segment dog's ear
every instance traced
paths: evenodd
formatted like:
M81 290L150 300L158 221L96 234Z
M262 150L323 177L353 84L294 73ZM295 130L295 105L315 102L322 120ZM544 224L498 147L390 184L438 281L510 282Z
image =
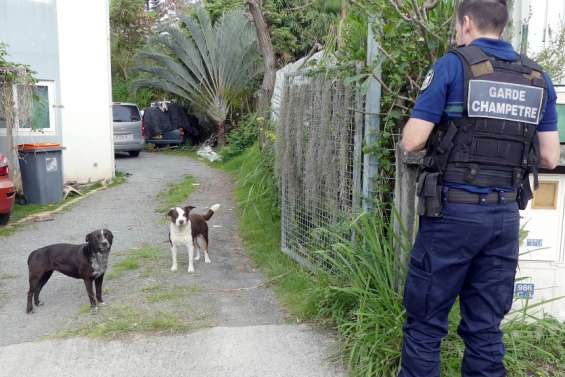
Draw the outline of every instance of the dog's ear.
M172 218L176 212L176 209L175 208L171 208L166 215L168 217Z
M110 244L111 246L113 242L113 234L110 230L106 229L104 229L103 232L106 238Z
M186 206L185 208L184 206L184 210L187 216L193 209L197 208L196 207L192 206Z
M90 243L89 244L93 241L93 233L95 232L90 232L92 233L87 234L85 239L86 243Z

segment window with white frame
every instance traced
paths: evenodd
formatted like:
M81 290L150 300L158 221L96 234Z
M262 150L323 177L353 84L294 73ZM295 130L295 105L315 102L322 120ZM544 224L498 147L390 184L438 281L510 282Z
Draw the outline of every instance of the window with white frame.
M29 132L50 133L55 133L55 123L53 110L54 96L53 81L38 81L33 87L31 111L29 118L24 121L20 121L17 116L18 112L18 96L19 92L18 88L15 84L13 88L13 93L16 117L15 122L19 134L24 134ZM2 109L0 109L0 132L5 134L6 124L6 120Z

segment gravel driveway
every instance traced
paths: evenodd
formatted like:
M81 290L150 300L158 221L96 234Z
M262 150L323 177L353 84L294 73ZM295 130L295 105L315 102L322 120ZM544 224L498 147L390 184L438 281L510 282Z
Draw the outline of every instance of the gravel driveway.
M142 153L139 158L120 158L116 160L118 170L132 174L125 184L96 193L54 217L53 221L30 224L9 237L0 237L0 366L0 375L65 375L80 365L86 366L77 375L102 375L265 376L341 376L342 372L326 362L334 343L330 336L306 326L289 325L289 321L270 288L236 289L257 286L265 280L247 257L239 236L232 192L233 184L229 175L187 158L161 154ZM86 234L92 230L105 227L115 233L110 266L120 253L142 245L156 245L166 259L170 254L167 242L168 225L155 210L160 205L155 200L157 193L173 183L180 181L184 175L192 175L198 184L187 202L201 210L218 202L222 206L210 221L210 256L213 264L195 263L196 273L190 276L186 271L186 252L179 251L179 272L173 273L164 265L158 276L164 281L200 287L198 293L191 296L186 304L205 318L200 329L184 335L170 336L138 335L133 338L113 340L109 342L82 338L43 341L39 340L67 328L77 321L77 311L88 302L82 282L55 273L40 295L45 304L32 315L25 315L27 284L27 255L33 250L47 244L61 242L82 243ZM131 274L123 278L104 282L108 292L105 297L111 306L120 293L136 289L146 282L137 275ZM49 362L60 350L64 350L67 363ZM160 345L144 353L144 347L151 344ZM140 368L136 372L126 373L128 366ZM110 366L102 372L99 368L111 360ZM179 358L166 351L179 352ZM189 373L191 367L199 373ZM194 353L198 358L187 357ZM32 373L37 362L39 367Z

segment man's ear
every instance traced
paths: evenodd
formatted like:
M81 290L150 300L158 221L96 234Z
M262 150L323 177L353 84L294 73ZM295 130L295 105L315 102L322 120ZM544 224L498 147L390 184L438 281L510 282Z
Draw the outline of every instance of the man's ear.
M188 207L184 207L184 210L187 216L194 208L195 210L195 207L191 206L186 206Z
M473 28L476 28L476 25L474 21L469 15L465 15L461 24L462 28L463 29L468 32Z

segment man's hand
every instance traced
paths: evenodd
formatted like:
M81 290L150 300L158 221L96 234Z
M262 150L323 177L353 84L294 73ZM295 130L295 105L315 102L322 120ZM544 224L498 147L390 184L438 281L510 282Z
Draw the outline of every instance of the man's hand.
M409 152L413 152L418 151L424 148L429 137L434 127L434 123L427 121L415 118L410 118L406 124L403 131L402 137L401 144L404 149Z

